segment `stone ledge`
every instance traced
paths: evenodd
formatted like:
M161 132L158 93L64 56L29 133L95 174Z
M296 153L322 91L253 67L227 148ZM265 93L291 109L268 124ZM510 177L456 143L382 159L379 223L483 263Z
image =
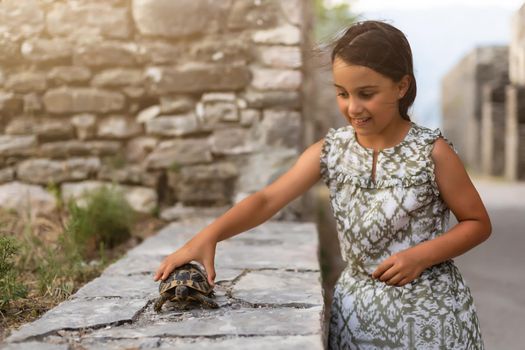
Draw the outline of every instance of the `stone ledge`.
M124 257L107 268L102 275L84 286L73 296L37 320L18 329L7 340L7 349L31 349L36 348L65 349L77 346L88 349L114 349L134 347L192 349L233 349L242 348L323 349L323 322L324 310L319 267L317 260L317 232L314 223L280 222L269 221L240 235L219 243L216 253L216 300L221 308L212 310L206 309L176 310L168 301L159 315L153 311L152 302L158 295L158 283L152 280L153 272L164 257L181 246L192 236L212 222L214 218L198 218L191 221L172 223L133 249Z

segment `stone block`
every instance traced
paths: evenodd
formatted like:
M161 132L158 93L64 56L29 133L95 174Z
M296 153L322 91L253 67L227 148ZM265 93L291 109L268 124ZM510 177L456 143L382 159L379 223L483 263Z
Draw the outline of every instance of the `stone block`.
M174 68L151 68L147 70L146 75L150 78L151 92L160 94L179 93L191 93L218 90L234 90L241 89L248 85L251 79L251 74L247 67L243 66L201 64L194 63Z
M253 33L252 38L253 42L260 44L273 45L299 45L301 42L301 33L298 27L291 25L284 25L279 27L270 29L257 31Z
M98 87L108 87L133 86L138 86L144 84L144 77L142 71L137 69L116 68L112 69L105 70L94 76L92 81L92 85Z
M4 347L1 348L4 350L32 350L36 349L43 350L68 350L68 344L53 344L36 341L27 341L29 342L16 343L12 343L8 344Z
M69 139L74 137L74 130L73 125L69 123L69 120L43 119L35 123L32 131L37 135L39 142L52 141L64 139Z
M281 69L259 68L252 68L253 78L251 84L255 89L262 90L298 90L302 82L302 73L297 70Z
M252 108L278 108L280 107L290 109L296 109L300 108L301 104L301 98L300 94L296 91L255 91L249 90L242 94L241 93L241 98L246 101L247 107Z
M18 96L11 92L0 92L0 110L4 116L16 114L21 112L23 107L23 100Z
M304 0L290 0L286 1L279 1L283 13L288 22L293 25L302 26L305 15L305 5L308 3Z
M186 44L179 43L177 44L168 43L163 41L151 41L147 40L139 43L140 60L147 64L158 65L172 63L179 63L188 52L189 50Z
M148 301L144 299L117 298L119 299L94 298L88 300L80 299L69 300L60 304L56 307L37 320L21 327L10 336L6 341L13 342L18 342L28 338L38 336L62 329L82 329L120 322L130 322L139 311L146 305Z
M82 298L107 297L135 298L148 299L155 299L158 295L158 282L153 281L152 276L142 274L134 275L114 275L110 277L106 275L97 278L91 281L78 290L78 291L74 296L75 299ZM150 271L151 275L154 271Z
M132 3L132 15L139 32L144 35L155 36L162 36L172 38L177 38L191 35L216 32L221 28L229 6L229 2L220 1L198 0L179 0L175 2L170 0L134 0Z
M30 92L34 91L41 92L46 89L46 74L39 72L23 72L11 75L10 75L5 83L5 87L15 92L23 93Z
M283 309L265 308L230 310L214 310L210 312L210 317L204 318L193 318L187 319L182 322L174 322L154 324L137 327L123 326L116 329L104 330L97 330L88 337L99 338L139 338L163 336L174 337L190 337L201 336L205 337L234 336L281 335L305 335L320 334L319 324L320 320L321 306L304 309ZM295 325L301 324L300 328Z
M16 181L0 185L0 206L4 209L14 209L21 215L26 216L29 211L33 217L42 214L50 214L55 210L57 205L55 197L40 186L21 183L21 182Z
M322 290L320 280L321 277L319 272L297 272L278 270L261 270L257 271L250 271L239 279L232 288L232 297L249 303L258 305L279 304L287 305L298 304L323 305Z
M158 169L167 168L174 165L175 163L180 165L202 163L208 163L212 161L211 149L207 139L181 139L179 140L172 140L160 142L154 150L146 157L145 161L147 169Z
M53 36L90 37L101 35L110 38L127 38L131 35L132 29L127 8L110 6L102 3L69 2L67 3L58 3L53 6L47 15L46 26L48 32Z
M196 42L192 43L188 50L192 60L198 62L220 63L229 64L237 64L235 65L246 64L252 61L253 55L252 49L253 43L251 43L248 33L236 33L233 35L219 35L207 36Z
M179 96L175 97L171 96L160 96L160 112L164 114L174 114L185 113L193 110L195 106L195 102L192 98L183 96Z
M266 66L273 68L300 68L302 65L302 55L300 47L282 46L265 46L258 48L258 58L261 63Z
M278 23L279 15L279 7L277 2L273 0L251 1L235 0L231 8L227 21L227 25L229 29L240 30L255 28L266 28L274 26Z
M125 98L121 93L106 90L91 88L68 88L63 87L48 90L44 95L43 100L46 110L51 113L69 113L92 112L98 112L103 113L122 110L124 106Z
M96 116L92 114L79 114L72 117L71 120L72 125L75 127L77 136L80 140L84 140L95 137L96 132Z
M58 158L64 158L78 156L94 155L97 156L113 155L117 153L121 150L121 143L117 141L88 141L70 140L68 141L61 141L45 143L40 146L39 155L43 157Z
M108 41L93 41L75 47L73 57L73 61L75 65L82 65L91 67L106 66L130 66L136 64L139 56L139 48L137 44L130 42Z
M30 135L34 133L34 129L36 125L36 119L31 117L19 116L9 121L5 128L4 134L9 135Z
M61 183L65 181L83 180L88 178L97 172L100 167L100 159L92 157L90 158L70 158L64 161L59 161L47 159L31 159L20 162L17 167L17 176L20 180L31 183L46 185L50 183Z
M158 144L159 140L153 137L138 137L132 139L127 143L126 148L126 157L128 161L133 162L142 162L146 158L148 154L152 152Z
M115 187L122 192L127 201L135 211L142 213L146 213L150 214L157 204L157 194L153 189L139 186L135 186L115 185L109 182L95 181L82 181L84 182L66 183L61 184L61 191L63 199L66 200L71 198L76 200L78 205L85 205L85 201L84 198L86 194L103 186Z
M211 149L214 154L229 155L235 155L249 153L253 152L257 149L257 145L253 141L249 130L241 127L228 128L215 130L210 138Z
M10 64L14 63L19 62L21 57L20 46L19 42L14 38L8 35L0 35L0 62L5 63L10 63Z
M188 114L172 115L167 115L159 116L146 122L145 126L147 134L163 136L179 136L190 135L199 132L200 130L196 117L193 113L186 113Z
M136 136L142 133L142 126L134 121L133 119L125 116L112 115L104 118L100 118L97 132L97 136L101 138L126 139Z
M45 62L62 60L67 59L72 55L72 46L70 42L64 39L58 38L47 39L41 38L32 38L23 42L21 46L21 52L24 58L34 62Z
M13 181L15 177L15 169L12 167L6 167L8 168L4 168L0 169L0 183L3 183L1 184L8 182Z
M44 20L45 14L38 0L5 0L0 3L0 22L2 25L2 31L8 33L12 39L17 40L38 35L44 30Z
M251 126L257 123L261 120L261 113L259 110L255 109L244 109L240 111L240 125L246 127Z
M36 136L32 135L23 136L5 135L0 135L0 156L26 156L34 154L36 150L37 143Z
M91 71L87 67L79 66L59 66L51 68L47 76L47 79L57 84L81 83L88 81L91 77Z

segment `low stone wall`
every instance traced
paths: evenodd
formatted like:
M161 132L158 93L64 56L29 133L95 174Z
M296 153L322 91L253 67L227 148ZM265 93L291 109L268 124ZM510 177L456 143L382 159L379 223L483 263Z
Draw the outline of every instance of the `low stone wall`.
M311 223L283 222L269 222L218 244L216 255L216 300L221 307L215 310L199 309L180 311L170 309L167 302L160 314L153 312L152 302L158 295L158 283L153 281L152 276L162 258L179 247L212 221L202 218L182 223L173 223L129 252L126 256L106 269L100 277L87 284L68 300L62 303L34 322L23 326L8 338L4 349L120 349L124 348L231 349L323 349L324 339L323 315L324 311L317 251L317 235L315 225Z

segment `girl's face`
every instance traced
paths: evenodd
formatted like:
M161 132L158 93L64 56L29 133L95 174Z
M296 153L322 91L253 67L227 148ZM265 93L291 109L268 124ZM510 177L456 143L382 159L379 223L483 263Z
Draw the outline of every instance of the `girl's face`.
M353 127L357 133L365 135L377 134L382 131L393 122L395 124L402 120L398 107L399 99L403 97L407 90L409 85L409 75L405 76L400 82L396 83L391 79L365 66L351 65L336 56L332 67L334 82L336 89L338 106L342 114Z

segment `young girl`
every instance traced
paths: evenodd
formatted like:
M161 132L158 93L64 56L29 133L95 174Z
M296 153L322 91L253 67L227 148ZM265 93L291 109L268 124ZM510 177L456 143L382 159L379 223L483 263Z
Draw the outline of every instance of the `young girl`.
M212 284L215 276L214 263L216 243L261 224L322 178L330 190L331 207L336 219L342 255L347 264L335 287L329 330L329 348L334 349L484 349L478 318L471 294L452 258L465 252L487 239L491 232L491 224L483 203L452 146L442 135L439 129L431 130L411 122L407 112L416 97L416 87L410 46L402 32L388 24L376 21L365 21L350 26L335 43L331 56L333 75L339 109L349 125L336 129L330 128L325 138L308 147L289 171L269 186L243 200L196 235L181 248L164 259L154 276L155 280L165 279L174 268L192 260L202 262ZM459 223L447 231L450 209Z

